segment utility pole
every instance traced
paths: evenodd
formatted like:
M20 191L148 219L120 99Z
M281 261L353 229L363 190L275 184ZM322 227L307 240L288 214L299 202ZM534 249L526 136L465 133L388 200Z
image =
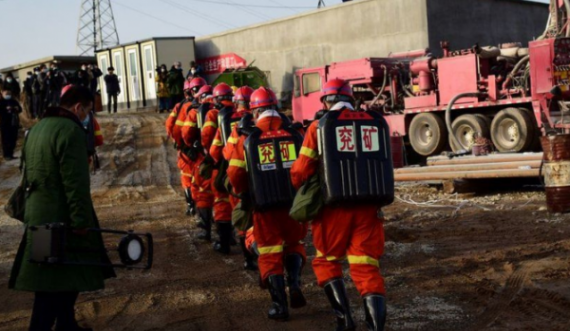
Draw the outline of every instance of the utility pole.
M119 39L110 0L83 0L80 8L79 25L77 35L77 40L76 47L78 55L85 55L94 54L96 50L119 44Z
M325 7L325 3L324 0L319 0L318 4L318 8Z

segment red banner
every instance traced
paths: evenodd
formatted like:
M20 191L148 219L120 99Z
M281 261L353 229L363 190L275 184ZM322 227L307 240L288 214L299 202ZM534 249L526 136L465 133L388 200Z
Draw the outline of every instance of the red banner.
M204 71L206 75L222 73L225 69L233 69L241 67L246 67L246 60L240 57L234 53L222 54L224 55L215 56L197 60L197 63L201 66Z

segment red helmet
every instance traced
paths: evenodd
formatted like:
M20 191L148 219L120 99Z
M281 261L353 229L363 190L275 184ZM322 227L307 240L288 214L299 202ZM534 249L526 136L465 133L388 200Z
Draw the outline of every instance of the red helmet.
M183 91L191 90L190 82L187 79L184 84Z
M334 79L325 83L324 87L323 85L321 100L322 101L329 96L345 96L351 99L353 98L353 93L352 88L348 82L344 80L340 79Z
M251 96L250 103L250 109L254 109L263 107L274 106L278 104L277 99L275 94L270 88L261 87L254 91Z
M64 86L61 91L60 97L64 97L62 96L74 86L71 84L67 84L69 85Z
M207 85L207 83L203 78L199 77L192 79L189 84L189 88L197 92L202 86Z
M232 97L233 95L233 91L231 87L227 84L225 83L219 83L213 90L213 97Z
M205 94L211 94L212 92L212 87L209 85L203 85L195 95L195 97L199 98Z
M235 92L234 102L244 102L249 103L251 98L252 94L254 91L251 87L247 86L239 87Z

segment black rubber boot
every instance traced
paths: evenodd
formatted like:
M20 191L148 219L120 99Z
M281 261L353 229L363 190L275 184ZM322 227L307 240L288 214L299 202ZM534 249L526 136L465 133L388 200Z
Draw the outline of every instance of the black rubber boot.
M227 221L220 221L216 223L217 225L217 231L219 236L219 240L214 245L214 250L222 254L229 255L230 253L230 243L233 232L232 226L231 222Z
M255 255L247 249L246 243L246 239L244 236L240 236L240 246L242 250L242 252L244 256L244 263L243 265L245 270L257 271L258 270L257 259Z
M386 299L383 295L377 294L369 294L363 298L364 307L365 313L365 318L367 326L369 331L383 331L384 329L386 318Z
M293 309L300 308L306 306L306 300L302 292L301 287L301 275L303 264L303 258L298 254L292 254L286 256L285 261L285 266L287 273L287 281L289 289L290 303L290 307Z
M198 208L199 221L197 226L202 229L204 230L198 234L197 237L198 239L207 241L211 241L211 229L212 225L211 214L211 210Z
M186 213L187 216L192 216L196 215L196 211L195 204L194 200L192 198L190 189L185 189L184 191L187 204L187 208Z
M268 277L269 289L272 301L272 304L268 312L268 318L275 320L287 320L289 316L288 308L287 297L285 289L285 280L283 275L272 275Z
M351 314L350 307L346 290L343 279L334 279L325 284L324 289L328 299L337 317L337 327L336 331L351 331L356 329L356 327Z

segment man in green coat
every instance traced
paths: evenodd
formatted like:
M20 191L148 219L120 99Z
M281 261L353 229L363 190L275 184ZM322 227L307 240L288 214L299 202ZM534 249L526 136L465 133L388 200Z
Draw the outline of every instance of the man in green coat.
M67 235L66 259L71 262L107 264L109 260L104 250L103 240L100 234L85 231L90 228L99 228L90 193L90 182L86 133L82 121L88 120L87 116L92 108L92 96L88 88L72 86L64 91L61 101L61 106L48 109L42 120L31 129L23 150L23 157L25 161L25 181L30 190L26 198L25 215L24 220L27 227L38 226L50 223L64 223L72 228ZM56 322L56 331L91 330L79 327L75 321L74 306L80 292L92 291L104 289L104 279L116 276L111 268L87 266L47 265L30 262L31 246L30 230L25 232L13 268L9 287L16 290L36 292L29 331L50 331Z
M170 102L171 105L174 105L178 103L183 100L184 96L183 91L183 87L185 80L184 76L182 72L181 64L180 62L176 62L169 71L167 80L167 84L171 99Z

